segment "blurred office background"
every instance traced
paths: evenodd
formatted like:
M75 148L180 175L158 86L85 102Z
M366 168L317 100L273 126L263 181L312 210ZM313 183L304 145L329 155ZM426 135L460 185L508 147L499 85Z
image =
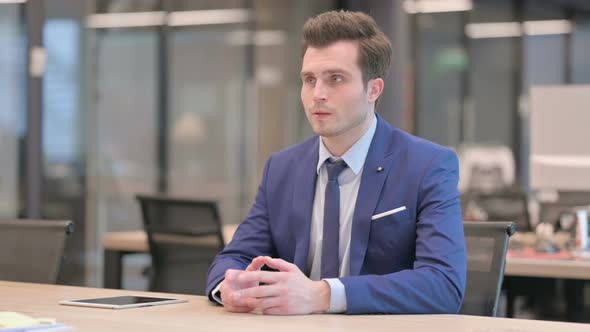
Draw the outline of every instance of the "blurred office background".
M102 286L102 237L105 232L142 228L136 193L163 193L179 196L219 200L223 223L239 223L251 205L265 160L270 154L311 135L299 101L300 31L306 18L331 9L361 10L371 14L394 43L395 57L379 112L392 123L409 132L463 152L471 147L490 148L508 161L505 186L527 195L533 225L542 221L544 212L529 185L529 96L531 85L590 84L590 2L586 0L365 0L27 0L0 0L0 218L21 217L74 220L76 229L67 249L62 284ZM572 204L580 204L573 193Z

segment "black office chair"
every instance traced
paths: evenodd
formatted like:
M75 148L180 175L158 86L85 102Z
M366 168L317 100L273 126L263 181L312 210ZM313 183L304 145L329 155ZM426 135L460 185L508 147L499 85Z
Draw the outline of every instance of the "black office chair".
M68 221L34 220L18 219L0 221L0 280L54 284L58 279L64 257L64 251L68 235L73 232L73 223Z
M503 278L509 238L515 231L515 225L511 222L464 222L464 227L467 250L467 281L464 300L459 314L486 316L496 316L498 312L498 306Z
M207 272L210 265L218 252L222 250L224 246L222 227L216 202L179 198L174 198L158 195L137 195L143 217L144 227L147 233L152 264L149 274L149 287L150 291L205 295Z
M516 231L531 231L530 217L528 209L528 201L526 193L522 191L514 189L507 189L501 191L485 193L485 192L472 191L464 193L461 198L462 207L464 215L464 220L471 221L480 221L489 220L493 221L502 220L510 220L515 222ZM474 209L479 210L482 215L478 218L473 219L473 214L469 212Z

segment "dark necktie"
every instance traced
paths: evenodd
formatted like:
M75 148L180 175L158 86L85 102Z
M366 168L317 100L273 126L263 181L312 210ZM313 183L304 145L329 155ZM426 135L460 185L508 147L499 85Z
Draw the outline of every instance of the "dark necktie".
M347 167L346 163L341 160L334 162L327 160L325 163L328 175L328 179L325 190L324 214L323 235L321 265L321 278L335 278L339 276L339 231L340 193L338 179L339 174Z

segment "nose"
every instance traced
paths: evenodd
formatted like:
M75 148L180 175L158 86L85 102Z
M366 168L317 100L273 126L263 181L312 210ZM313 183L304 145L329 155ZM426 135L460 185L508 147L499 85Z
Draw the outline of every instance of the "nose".
M324 84L320 81L318 80L315 85L313 89L313 96L314 102L318 103L322 103L326 101L327 99L327 89Z

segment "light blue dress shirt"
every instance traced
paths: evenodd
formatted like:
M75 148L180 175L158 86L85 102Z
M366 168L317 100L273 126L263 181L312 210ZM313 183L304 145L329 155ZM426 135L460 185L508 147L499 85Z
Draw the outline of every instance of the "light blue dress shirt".
M350 275L350 246L352 222L364 164L372 140L376 130L377 122L376 116L373 115L371 126L341 157L335 157L328 151L321 138L319 144L319 157L317 166L318 178L316 182L316 186L313 206L310 236L310 245L307 263L308 271L310 271L310 280L320 280L322 250L324 207L325 190L328 178L325 163L326 159L337 160L343 159L349 167L342 171L338 178L340 186L340 215L339 248L340 278ZM338 313L346 311L346 294L342 282L336 278L323 279L330 285L331 297L329 313Z

